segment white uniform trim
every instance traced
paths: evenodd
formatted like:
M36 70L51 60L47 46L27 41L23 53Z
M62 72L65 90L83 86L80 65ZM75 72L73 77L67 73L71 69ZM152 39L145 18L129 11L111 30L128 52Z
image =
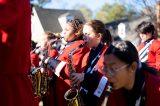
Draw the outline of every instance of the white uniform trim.
M149 47L152 43L154 41L152 40L146 44L139 52L139 57L142 63L143 62L147 62L148 59Z
M67 62L61 61L57 66L55 69L55 73L59 78L60 74L61 70L62 70L66 63Z
M94 93L95 96L100 97L103 92L106 85L108 81L108 79L107 78L103 76L100 81L98 86Z

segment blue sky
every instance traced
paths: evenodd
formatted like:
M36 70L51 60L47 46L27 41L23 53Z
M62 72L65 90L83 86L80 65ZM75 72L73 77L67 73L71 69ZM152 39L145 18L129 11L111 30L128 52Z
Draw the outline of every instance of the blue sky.
M136 7L134 8L142 9L142 5L137 5L134 0L47 0L52 2L50 2L43 6L46 8L61 9L75 9L72 7L75 7L77 5L84 5L90 9L91 10L93 11L91 12L96 12L100 9L101 9L104 4L107 3L109 4L118 3L126 5L127 4L132 4L132 6ZM150 0L146 0L152 2L153 0L150 1ZM130 5L127 7L130 8ZM38 0L33 0L36 1Z
M95 11L99 9L106 3L112 4L113 3L118 0L80 0L82 1L78 0L52 0L51 3L46 4L44 7L49 8L65 9L73 9L74 6L78 4L79 5L85 5L86 6L93 11Z

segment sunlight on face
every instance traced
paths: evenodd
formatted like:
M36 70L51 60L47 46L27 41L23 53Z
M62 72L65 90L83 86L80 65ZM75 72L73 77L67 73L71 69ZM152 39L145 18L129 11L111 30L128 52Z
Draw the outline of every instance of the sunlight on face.
M144 42L149 39L152 38L152 33L148 33L144 34L143 33L139 33L140 39L141 37L141 42Z
M64 31L63 29L64 40L68 42L69 41L75 40L74 39L74 30L72 26L70 25L72 24L67 23L65 26Z
M83 29L83 33L85 37L86 36L88 41L87 45L91 48L93 48L97 46L97 44L101 43L100 42L99 38L98 40L96 34L94 32L92 27L88 25L84 25Z
M47 49L47 45L48 47L47 42L48 44L47 36L49 35L45 34L42 36L42 39L40 43L41 48L46 49Z
M147 40L146 35L147 34L144 34L140 33L139 35L141 39L141 42L143 42Z
M112 84L113 89L119 89L125 87L128 82L129 77L128 74L127 65L129 65L125 63L120 60L115 56L112 54L108 55L105 55L104 58L104 70L103 70L106 75L107 76L110 83L113 84L113 86ZM113 72L111 72L112 70ZM112 73L114 72L114 74Z

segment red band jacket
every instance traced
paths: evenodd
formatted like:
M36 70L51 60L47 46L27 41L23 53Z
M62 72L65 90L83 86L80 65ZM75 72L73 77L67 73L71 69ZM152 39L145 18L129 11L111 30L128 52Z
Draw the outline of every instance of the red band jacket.
M52 85L53 89L53 96L55 98L51 100L54 101L54 105L59 106L66 106L68 103L69 102L65 100L64 97L65 92L70 89L70 76L68 70L68 66L67 68L68 62L69 56L68 56L71 51L76 48L85 41L82 40L78 40L73 42L68 43L64 49L59 55L57 59L50 58L47 63L47 67L52 70L57 77L56 79L54 78L52 79L56 80L53 82L56 84ZM86 46L84 46L80 48L72 55L72 62L74 69L75 67L76 72L81 73L83 71L82 68L82 59L85 54L91 50Z
M143 57L139 59L143 62L145 62L150 66L156 68L159 72L160 70L160 41L155 39L149 39L151 40L144 42L146 43L141 43L139 47L138 46L139 55L141 51L141 55L138 56ZM149 44L147 48L146 46L146 50L145 47L148 43ZM144 60L144 61L141 60L145 59ZM146 62L145 60L146 58Z

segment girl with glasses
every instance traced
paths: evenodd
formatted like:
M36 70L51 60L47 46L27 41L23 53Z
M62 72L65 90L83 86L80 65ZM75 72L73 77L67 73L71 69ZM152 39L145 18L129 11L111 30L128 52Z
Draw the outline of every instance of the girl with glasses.
M156 70L152 68L147 66L145 63L141 63L139 60L138 52L132 43L128 41L118 41L112 43L114 44L110 46L105 53L104 57L105 61L104 62L104 71L107 77L109 82L112 86L113 90L108 99L107 106L158 106L160 105L159 101L160 97L160 78L157 74Z

